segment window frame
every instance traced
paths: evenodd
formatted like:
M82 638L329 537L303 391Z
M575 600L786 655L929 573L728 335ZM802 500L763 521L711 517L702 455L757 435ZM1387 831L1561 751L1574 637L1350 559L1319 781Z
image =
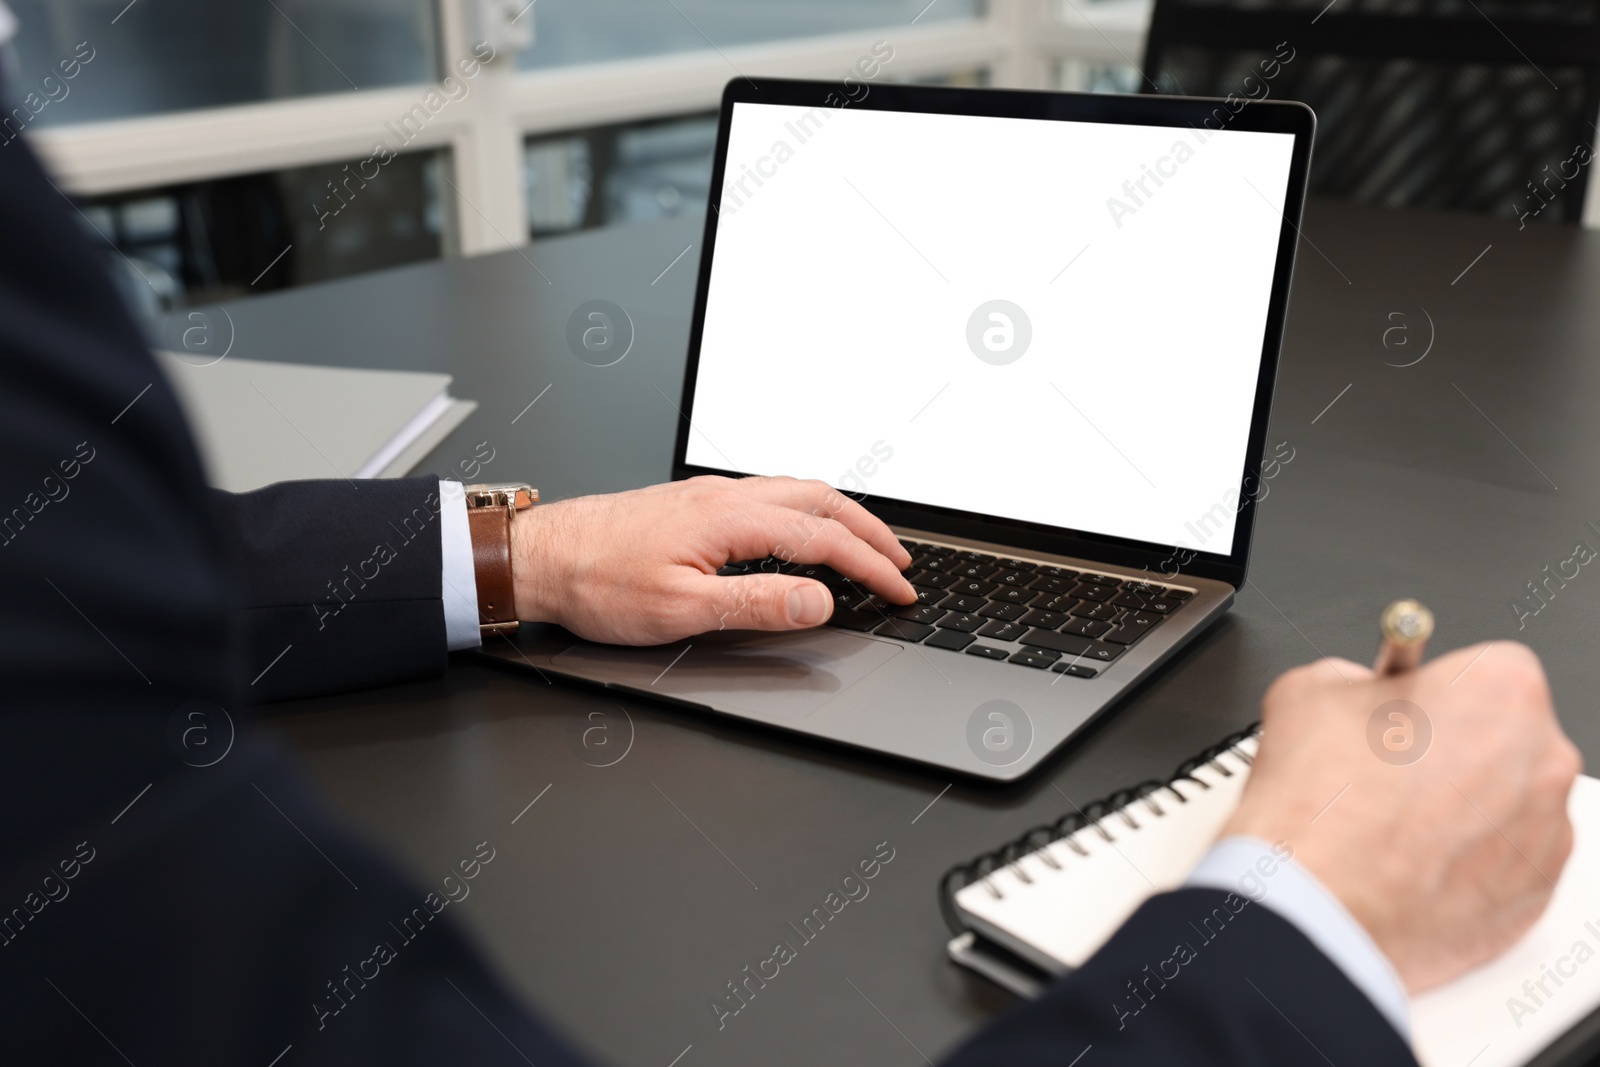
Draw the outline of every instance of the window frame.
M726 81L743 73L795 78L842 78L876 39L888 40L895 50L891 76L898 81L925 78L973 68L988 69L994 86L1043 89L1055 84L1060 64L1135 62L1142 53L1151 0L988 0L984 14L972 20L898 26L712 50L521 72L510 55L483 66L466 98L449 104L408 144L407 151L448 149L445 254L476 255L524 245L530 240L523 186L523 144L532 135L716 109ZM383 128L417 104L431 85L419 84L41 129L30 136L69 194L95 196L362 157L370 154ZM477 6L472 0L437 0L441 71L472 57Z

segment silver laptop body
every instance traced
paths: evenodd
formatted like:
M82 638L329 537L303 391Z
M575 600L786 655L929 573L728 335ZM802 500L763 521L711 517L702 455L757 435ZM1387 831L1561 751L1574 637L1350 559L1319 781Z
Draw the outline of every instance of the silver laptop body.
M836 597L834 624L788 635L726 630L650 649L599 645L546 625L487 641L483 652L501 662L986 778L1007 781L1024 775L1223 615L1243 583L1256 507L1294 451L1265 439L1315 120L1301 104L857 84L848 98L832 83L738 78L724 92L673 476L783 474L826 479L889 523L917 560L908 573L923 602L905 611L801 560L732 561L727 573L779 570L824 579Z

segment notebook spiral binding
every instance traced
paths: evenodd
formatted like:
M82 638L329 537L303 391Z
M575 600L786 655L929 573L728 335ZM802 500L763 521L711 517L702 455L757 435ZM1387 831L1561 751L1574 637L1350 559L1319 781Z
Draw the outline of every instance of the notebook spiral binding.
M969 928L960 918L955 903L956 893L1028 855L1091 826L1097 826L1100 821L1159 791L1166 790L1183 804L1188 802L1179 792L1169 789L1174 782L1187 779L1205 787L1205 783L1193 777L1195 771L1256 734L1261 724L1257 722L1244 729L1228 736L1182 763L1166 781L1148 780L1102 797L1051 823L1034 827L999 848L982 854L969 862L952 867L939 882L940 910L948 928L956 935L967 933ZM1148 805L1157 817L1164 813L1153 800Z

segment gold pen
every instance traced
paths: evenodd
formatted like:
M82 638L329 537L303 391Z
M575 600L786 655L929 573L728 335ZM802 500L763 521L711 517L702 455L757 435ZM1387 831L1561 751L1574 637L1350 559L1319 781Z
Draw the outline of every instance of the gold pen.
M1380 622L1382 641L1373 670L1380 676L1391 675L1414 669L1420 665L1426 645L1434 629L1434 615L1417 600L1404 599L1393 602L1383 613Z

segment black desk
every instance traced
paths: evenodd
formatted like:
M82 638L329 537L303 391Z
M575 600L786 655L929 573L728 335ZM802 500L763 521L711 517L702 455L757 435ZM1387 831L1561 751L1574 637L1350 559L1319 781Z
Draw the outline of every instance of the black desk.
M1585 567L1520 632L1510 603L1584 541L1600 549L1600 305L1600 235L1465 217L1315 205L1306 224L1271 439L1295 449L1264 499L1250 581L1231 616L1032 780L1008 791L957 783L933 773L645 702L626 702L634 739L622 761L603 769L579 738L598 725L625 745L629 721L608 697L462 660L439 681L281 707L274 721L334 803L422 875L436 875L485 838L499 851L460 910L497 964L546 1017L610 1063L679 1065L913 1063L935 1058L1009 1000L946 962L934 882L947 867L1069 807L1171 767L1188 754L1254 719L1261 690L1277 672L1322 653L1370 659L1377 613L1396 594L1418 595L1439 614L1438 647L1518 635L1544 656L1566 727L1593 764L1600 763L1600 724L1590 706L1599 677L1600 563ZM484 440L495 450L485 478L530 478L549 498L636 486L667 478L698 246L697 220L568 237L481 259L409 268L231 305L238 356L449 371L481 408L423 467L446 475ZM871 887L719 1033L709 1003L829 893L850 867L886 840L896 855ZM564 341L569 313L597 297L625 307L638 333L628 357L606 369L580 363ZM1148 382L1151 396L1181 411L1182 382ZM870 268L840 256L838 286Z

